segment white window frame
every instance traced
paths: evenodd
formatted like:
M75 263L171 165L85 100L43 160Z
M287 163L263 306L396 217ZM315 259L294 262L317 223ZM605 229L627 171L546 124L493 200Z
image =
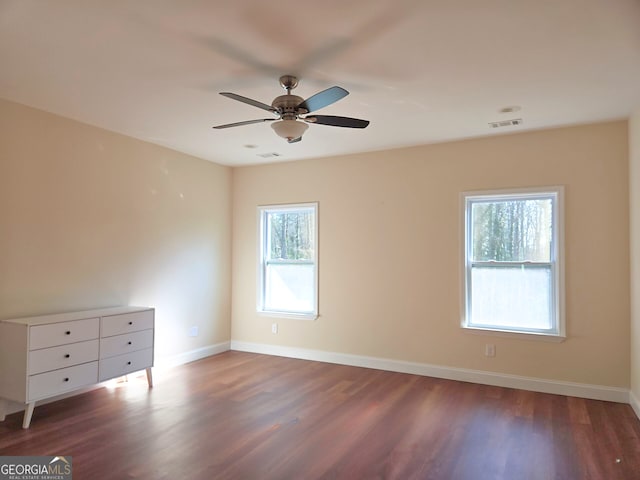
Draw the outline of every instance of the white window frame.
M561 341L566 337L564 287L564 189L561 185L550 187L507 189L499 190L462 192L461 196L462 240L462 265L461 326L465 329L482 333L495 333L505 336L509 336L546 339L556 341ZM471 207L473 203L509 200L526 200L529 199L552 199L552 233L550 262L503 262L510 265L522 265L523 267L550 266L552 287L551 292L552 299L551 303L552 329L530 329L514 327L479 325L471 322L471 272L472 264L481 264L485 263L500 267L501 262L472 262L472 244Z
M315 320L318 316L318 202L271 205L258 206L258 247L257 302L257 312L262 315L271 317L303 319L304 320ZM265 307L266 278L267 266L267 262L266 255L269 250L269 237L267 234L267 217L269 213L278 212L280 213L285 212L291 213L302 210L307 210L312 209L314 216L314 256L313 260L306 263L314 265L313 286L314 298L312 311L292 311L270 310ZM271 262L277 263L277 260L271 260Z

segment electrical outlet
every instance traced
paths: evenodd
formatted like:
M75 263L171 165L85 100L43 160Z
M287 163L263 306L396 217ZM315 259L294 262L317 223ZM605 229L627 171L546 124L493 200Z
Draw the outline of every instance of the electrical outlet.
M496 348L494 344L486 344L485 347L485 356L490 357L495 357L496 353Z
M189 336L192 337L197 337L199 334L199 327L197 326L191 326L189 330Z
M272 334L277 334L278 332L278 324L276 323L272 323L271 330Z

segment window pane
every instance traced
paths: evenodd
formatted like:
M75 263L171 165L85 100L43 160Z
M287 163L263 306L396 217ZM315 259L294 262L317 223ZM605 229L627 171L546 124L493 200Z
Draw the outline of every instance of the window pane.
M499 200L483 202L473 202L471 210L472 245L472 261L516 261L551 262L552 216L552 202L551 198L541 199Z
M265 309L275 311L300 312L314 312L314 265L302 264L268 264L266 268Z
M313 243L314 235L314 214L312 208L298 211L268 212L269 238L269 246L267 254L267 259L310 260L314 260L314 247Z
M470 324L480 326L507 327L511 329L552 329L551 312L551 267L485 267L473 266L471 270L471 286Z
M258 295L258 312L278 312L316 318L317 312L317 204L284 205L260 208L260 221L261 227L260 246L261 250L260 261L260 279Z

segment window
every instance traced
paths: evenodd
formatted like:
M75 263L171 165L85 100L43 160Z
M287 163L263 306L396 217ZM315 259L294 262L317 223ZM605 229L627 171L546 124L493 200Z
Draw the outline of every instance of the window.
M317 203L259 207L260 230L259 237L259 265L258 312L312 319L317 318L317 272Z
M516 190L484 193L476 192L463 194L464 202L464 294L463 327L480 329L564 337L562 250L562 187L555 187L538 190Z

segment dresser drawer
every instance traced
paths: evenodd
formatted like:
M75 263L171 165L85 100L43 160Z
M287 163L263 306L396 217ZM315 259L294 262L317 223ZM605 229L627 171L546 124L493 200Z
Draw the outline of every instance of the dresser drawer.
M153 330L142 330L144 331L134 332L122 335L113 336L101 339L100 344L100 359L111 357L149 348L153 347L153 338L154 334Z
M98 339L43 349L35 350L29 352L29 366L28 371L29 375L33 375L98 360L99 352L99 342Z
M34 401L43 398L49 397L85 386L91 385L97 383L98 365L98 361L85 364L79 365L36 375L30 375L28 385L29 401Z
M147 368L153 366L153 348L142 350L101 360L100 364L99 381L103 381Z
M154 311L152 310L145 311L118 315L102 317L101 322L101 336L106 337L144 330L153 329L154 325Z
M30 327L29 350L33 350L95 339L99 337L99 318L90 318L81 320L33 326Z

